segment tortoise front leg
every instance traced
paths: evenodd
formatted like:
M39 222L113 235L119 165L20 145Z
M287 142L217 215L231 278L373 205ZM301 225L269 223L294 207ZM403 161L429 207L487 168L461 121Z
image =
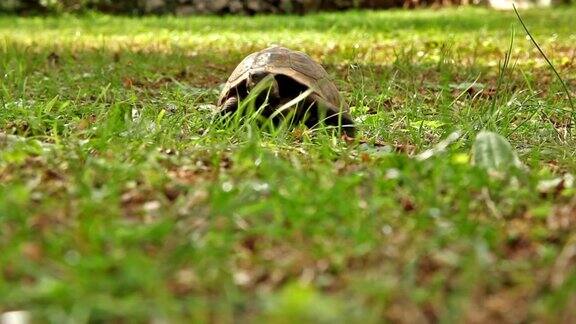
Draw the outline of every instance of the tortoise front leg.
M306 108L313 107L307 111L315 117L311 119L314 123L323 122L329 125L341 127L342 131L353 138L355 134L355 127L352 119L350 115L321 97L315 93L312 93L307 99L308 102L305 105ZM318 120L320 118L324 119L322 121Z
M223 115L225 115L229 113L232 113L237 110L238 106L238 98L236 97L230 97L221 105L220 109L220 113Z

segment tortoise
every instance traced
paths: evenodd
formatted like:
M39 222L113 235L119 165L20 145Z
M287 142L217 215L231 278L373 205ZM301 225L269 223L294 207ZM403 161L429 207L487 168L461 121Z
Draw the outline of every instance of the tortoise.
M307 96L294 106L290 107L287 111L291 112L295 122L302 122L309 127L313 127L322 122L332 126L341 126L345 133L350 136L354 136L354 125L347 105L342 99L338 90L323 67L312 59L305 53L278 46L272 46L261 51L250 54L241 62L231 74L220 95L218 102L219 111L224 114L230 114L236 112L240 101L246 98L249 94L261 81L268 79L271 83L269 91L262 91L256 98L256 105L268 104L261 113L266 117L286 116L277 109L290 106L290 101L307 92Z

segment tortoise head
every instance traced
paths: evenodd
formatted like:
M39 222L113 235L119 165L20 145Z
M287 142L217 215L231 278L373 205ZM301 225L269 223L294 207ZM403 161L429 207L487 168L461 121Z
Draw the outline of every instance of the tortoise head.
M267 72L263 70L257 70L249 73L246 84L248 92L254 91L264 93L272 99L280 99L280 89L277 81L274 75Z

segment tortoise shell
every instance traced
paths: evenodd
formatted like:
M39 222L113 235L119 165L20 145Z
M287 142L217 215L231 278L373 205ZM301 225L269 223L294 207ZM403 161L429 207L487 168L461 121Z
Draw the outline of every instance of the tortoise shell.
M261 51L250 54L237 66L230 76L222 91L218 102L218 106L222 106L229 97L236 95L235 89L249 79L250 75L263 72L276 75L284 75L313 90L318 95L343 113L347 119L351 119L348 115L349 108L342 100L339 91L330 79L328 74L324 68L303 52L291 50L280 46L272 46Z

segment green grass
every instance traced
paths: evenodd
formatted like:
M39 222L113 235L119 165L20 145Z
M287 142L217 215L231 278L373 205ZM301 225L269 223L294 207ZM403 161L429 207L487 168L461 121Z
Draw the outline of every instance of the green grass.
M560 84L523 32L514 14L477 9L332 13L298 17L263 17L129 18L94 15L39 18L0 17L0 177L0 311L29 310L40 320L58 323L69 321L269 322L433 321L454 322L574 321L576 301L575 243L576 199L573 187L544 193L537 184L576 170L576 139L570 129L574 114ZM212 116L209 104L216 102L220 85L243 56L273 42L306 51L324 64L349 103L360 130L354 143L307 129L259 129L250 124L223 125ZM521 12L526 23L573 92L576 86L574 7ZM484 128L506 136L530 171L505 177L493 176L468 162L473 138ZM463 134L444 151L424 160L417 157L457 130ZM517 35L509 53L512 31Z

